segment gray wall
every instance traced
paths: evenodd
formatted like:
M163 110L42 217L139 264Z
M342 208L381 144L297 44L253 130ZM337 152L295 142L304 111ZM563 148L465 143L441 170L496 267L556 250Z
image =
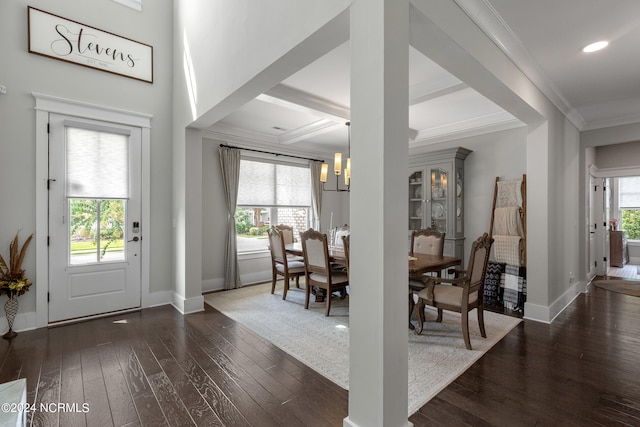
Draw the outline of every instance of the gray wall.
M151 133L151 224L147 225L145 237L152 239L150 258L150 292L172 289L171 274L171 115L172 1L168 0L145 2L142 13L109 0L67 0L63 1L31 0L13 0L0 2L0 55L1 59L0 84L7 87L7 94L0 97L0 201L0 253L8 257L9 242L19 229L23 238L35 231L35 117L33 92L153 115ZM151 84L28 53L27 5L110 32L154 46L154 83ZM30 247L23 267L36 286L41 286L35 276L35 247ZM35 311L35 292L33 288L20 298L20 313Z
M460 146L474 151L465 159L465 184L464 201L465 253L465 260L473 240L489 230L495 180L497 175L502 179L510 179L521 178L526 171L526 144L527 132L525 126L519 128L472 137L454 140L410 151L410 156L415 154Z

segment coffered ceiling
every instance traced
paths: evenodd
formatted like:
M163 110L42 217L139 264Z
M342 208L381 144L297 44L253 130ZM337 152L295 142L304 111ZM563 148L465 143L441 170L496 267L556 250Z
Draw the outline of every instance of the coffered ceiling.
M454 0L476 23L580 130L592 129L640 121L640 0L616 0L610 3L599 0ZM349 120L349 45L348 41L215 124L211 131L276 148L286 146L304 151L327 152L346 148L347 128L344 123ZM410 47L409 108L410 146L426 145L450 139L522 126L521 122L414 49ZM600 52L585 54L581 50L585 45L598 40L609 40L610 46Z

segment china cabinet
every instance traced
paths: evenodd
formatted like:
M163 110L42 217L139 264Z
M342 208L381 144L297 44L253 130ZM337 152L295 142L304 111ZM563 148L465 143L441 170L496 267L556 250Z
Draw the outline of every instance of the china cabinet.
M430 227L446 233L444 251L445 255L463 258L464 247L464 160L471 151L460 147L417 155L409 157L409 216L408 220L409 236L413 230Z

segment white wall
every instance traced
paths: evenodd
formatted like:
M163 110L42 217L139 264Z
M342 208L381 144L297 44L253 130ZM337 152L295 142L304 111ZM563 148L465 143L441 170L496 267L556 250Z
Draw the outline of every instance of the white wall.
M151 293L172 289L170 216L171 194L167 191L171 181L171 62L172 58L171 19L171 0L163 0L146 3L141 13L109 0L72 0L58 1L36 0L15 0L0 3L0 55L1 59L0 85L7 86L7 94L0 95L0 183L0 199L4 201L0 207L0 252L7 258L10 240L19 229L22 240L35 230L35 117L33 92L153 115L151 133L151 224L142 224L146 229L145 238L152 239L150 258L150 281ZM151 84L28 53L27 5L154 46L154 83ZM34 289L20 297L20 313L35 312L35 294ZM30 246L24 266L35 286L39 286L38 278L34 277L35 246Z

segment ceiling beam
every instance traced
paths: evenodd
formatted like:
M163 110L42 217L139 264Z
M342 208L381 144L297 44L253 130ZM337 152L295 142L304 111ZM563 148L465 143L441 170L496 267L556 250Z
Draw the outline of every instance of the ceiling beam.
M309 93L282 84L278 84L271 89L255 98L261 101L270 103L301 112L321 117L326 122L319 121L291 130L286 133L281 135L281 143L285 144L289 144L305 140L305 139L335 130L337 126L343 125L345 121L350 121L350 112L349 108ZM418 136L419 130L409 129L410 140L413 140ZM336 125L330 125L329 122L333 122Z
M283 133L278 136L278 139L281 144L291 144L325 133L333 131L344 126L344 122L338 122L327 119L321 119L319 120L298 128Z

